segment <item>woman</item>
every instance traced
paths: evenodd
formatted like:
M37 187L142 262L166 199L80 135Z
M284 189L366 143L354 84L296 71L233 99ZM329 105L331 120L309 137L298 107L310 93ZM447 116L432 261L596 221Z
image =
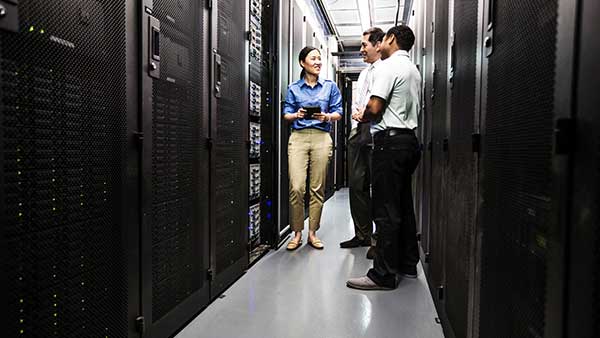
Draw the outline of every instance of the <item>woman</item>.
M283 118L292 123L292 132L288 145L290 204L290 225L295 234L293 239L287 245L287 250L295 250L301 245L304 226L304 197L306 189L306 182L307 170L310 164L310 195L308 244L317 249L323 249L324 245L316 235L320 225L320 221L324 199L324 189L328 163L332 153L332 141L329 133L332 126L332 122L341 119L343 112L340 92L335 83L329 80L319 79L322 64L320 51L313 47L304 47L299 54L299 63L303 70L300 79L289 86L283 110ZM319 111L308 118L306 107L320 107L309 109Z

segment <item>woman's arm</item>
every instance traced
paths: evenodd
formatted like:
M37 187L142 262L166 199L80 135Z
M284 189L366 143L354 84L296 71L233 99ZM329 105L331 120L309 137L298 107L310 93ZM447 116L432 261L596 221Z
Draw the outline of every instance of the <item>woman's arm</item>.
M296 111L297 102L291 86L288 89L284 103L283 112L283 116L284 120L289 121L293 121L300 118L304 118L305 110L300 108Z
M285 113L283 117L286 121L293 121L300 118L303 118L305 115L306 110L302 108L300 108L297 112L293 113Z

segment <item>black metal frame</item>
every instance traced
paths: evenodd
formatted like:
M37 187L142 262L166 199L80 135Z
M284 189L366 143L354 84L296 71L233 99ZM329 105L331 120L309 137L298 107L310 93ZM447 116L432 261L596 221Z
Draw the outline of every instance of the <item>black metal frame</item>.
M136 318L142 314L142 309L141 258L141 240L140 233L142 221L140 213L141 191L141 165L142 161L139 141L135 135L140 129L140 104L139 100L127 100L127 157L125 173L126 178L123 201L127 201L128 207L124 214L123 224L127 225L124 238L124 246L127 250L128 300L129 307L128 311L129 335L131 337L142 335L136 326ZM141 79L139 70L140 50L139 46L140 32L141 27L139 23L140 3L136 1L126 1L126 8L127 26L126 30L127 84L127 97L134 98L140 98L140 83Z
M600 44L596 38L598 25L596 15L600 9L600 4L593 0L579 0L576 9L577 22L571 33L576 33L576 40L573 47L573 99L569 107L575 117L571 151L572 161L572 183L570 189L572 199L569 204L571 208L567 231L565 298L564 337L597 337L600 333L600 328L597 320L599 304L597 303L600 291L598 275L600 273L599 258L600 247L598 226L600 218L598 207L600 200L599 177L600 159L598 155L600 140L597 133L600 123L597 111L600 102L597 94L598 82L598 64L594 57L600 53ZM572 5L567 1L559 1L560 6L567 6Z
M571 138L573 135L559 135L560 132L569 134L573 130L560 130L562 121L566 121L569 126L574 116L575 88L577 72L576 54L577 42L576 44L578 6L577 2L559 0L558 5L557 41L554 118L556 127L554 144L553 173L555 180L553 214L549 239L548 268L547 278L546 315L545 338L557 338L566 336L565 312L567 297L566 288L568 281L568 266L566 261L569 236L568 232L571 214L571 208L570 203L572 190L571 149L563 153L560 142L559 137ZM571 65L565 67L557 65Z

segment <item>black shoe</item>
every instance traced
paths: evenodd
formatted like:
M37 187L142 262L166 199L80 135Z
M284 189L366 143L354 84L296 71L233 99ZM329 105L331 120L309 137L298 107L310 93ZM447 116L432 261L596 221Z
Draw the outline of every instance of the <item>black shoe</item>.
M418 275L416 266L404 266L406 267L402 267L399 273L400 276L404 278L413 278L411 279L417 278Z
M340 243L340 247L343 248L354 248L362 246L370 246L370 239L366 240L361 240L357 237L356 236L351 239Z
M373 260L375 256L375 247L373 246L371 246L368 250L366 254L366 258L370 260Z

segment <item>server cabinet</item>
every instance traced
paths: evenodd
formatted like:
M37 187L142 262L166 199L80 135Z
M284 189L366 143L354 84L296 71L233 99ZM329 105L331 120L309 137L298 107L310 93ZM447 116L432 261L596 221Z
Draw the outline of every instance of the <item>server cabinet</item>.
M277 171L275 167L277 156L275 149L276 133L276 126L281 115L274 110L273 97L277 80L274 76L274 66L277 34L274 28L278 18L273 12L278 10L276 2L269 0L250 0L250 60L249 64L250 72L250 109L249 114L251 130L250 137L250 166L257 164L260 168L260 179L259 194L254 201L250 199L250 205L258 205L259 213L258 222L252 224L250 240L250 265L260 257L275 243L278 236L278 231L275 227L277 220L276 212L278 204L276 196L276 183Z
M445 253L446 257L445 272L445 310L453 331L456 337L468 337L472 314L474 288L477 283L475 276L475 256L476 220L478 184L477 172L478 146L476 100L477 82L476 82L478 23L478 0L456 0L450 3L454 13L450 17L453 22L453 29L450 33L449 90L450 100L448 166L448 174L446 183L447 195L445 206L447 210L447 229L445 239Z
M557 1L540 0L524 1L487 1L485 31L487 36L486 63L483 80L486 85L485 103L482 123L483 143L481 163L482 175L481 186L482 266L480 322L479 337L539 337L544 335L548 269L549 229L554 221L555 199L553 193L557 182L553 173L553 139L557 20Z
M137 107L126 99L136 79L128 76L127 66L134 51L126 48L130 35L125 32L131 24L131 7L124 1L25 1L0 2L4 13L0 19L0 197L3 291L3 334L12 337L75 337L135 335L133 323L139 305L136 266L137 239L134 230L138 224L137 215L128 212L128 206L136 203L135 184L131 184L131 175L126 168L135 170L135 161L127 163L135 149L128 120Z
M207 59L206 53L208 24L206 11L197 1L145 0L141 16L142 48L141 54L142 86L141 132L143 136L142 171L142 215L143 223L141 228L142 248L141 264L143 292L142 309L145 326L145 335L149 337L166 337L179 328L209 301L209 285L207 280L208 260L208 165L209 156L206 141L209 130L208 120Z
M247 19L246 9L247 3L231 0L213 2L213 18L212 91L211 97L212 101L211 137L212 141L211 162L211 196L213 212L211 230L211 270L214 275L214 279L211 284L211 296L214 297L220 293L242 274L248 263L248 207L249 185L248 152L247 143L249 139L248 124L248 75L245 32Z

